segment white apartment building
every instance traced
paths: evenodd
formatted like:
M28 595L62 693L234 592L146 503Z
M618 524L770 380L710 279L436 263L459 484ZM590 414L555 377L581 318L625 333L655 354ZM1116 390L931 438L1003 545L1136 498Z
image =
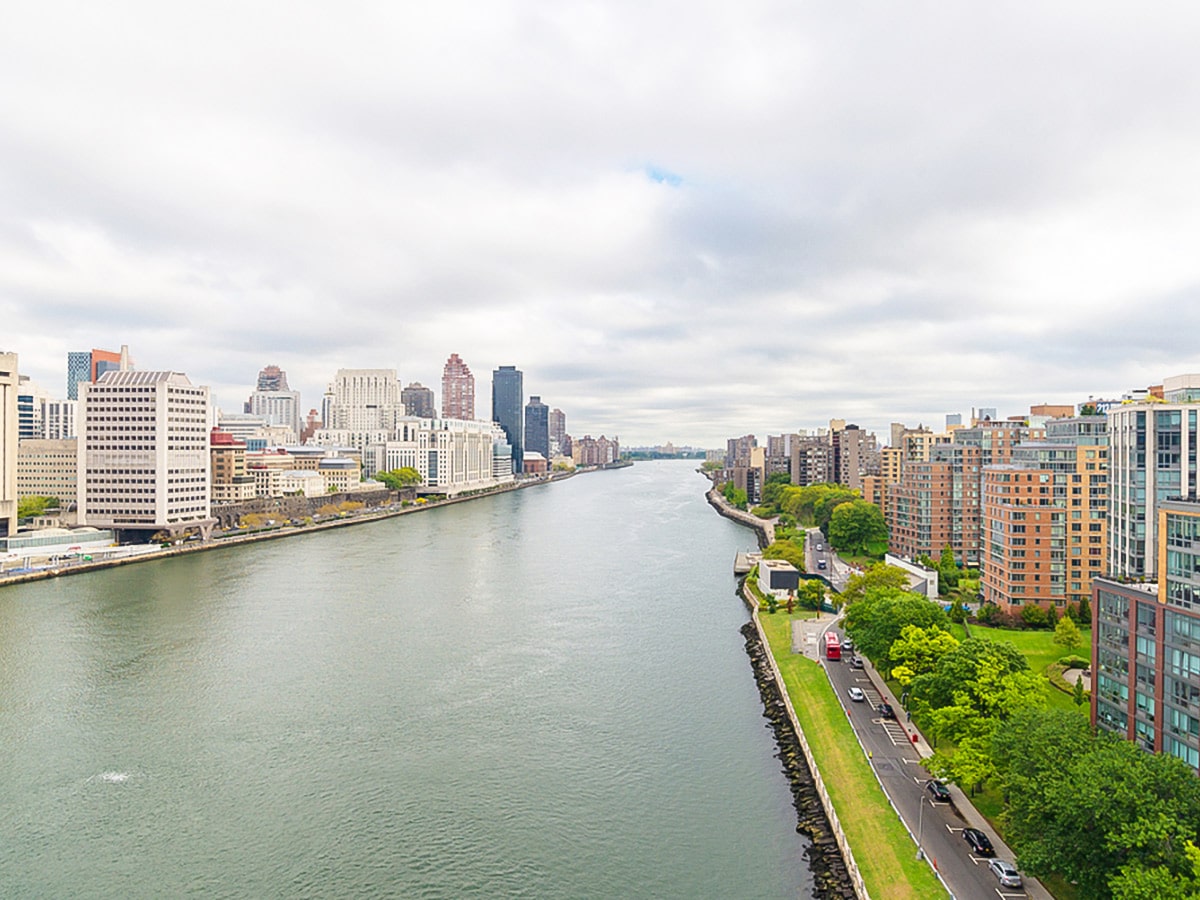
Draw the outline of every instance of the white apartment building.
M192 385L185 374L163 371L109 371L94 384L80 384L79 450L77 475L78 523L113 528L178 531L189 525L210 528L210 463L209 442L210 396L208 387Z
M492 486L513 479L510 465L498 478L493 458L497 427L491 422L442 419L404 418L398 425L393 436L385 442L371 446L367 452L372 458L372 472L411 467L421 474L424 488L449 495Z
M333 393L329 413L324 422L326 429L368 432L381 429L390 431L404 415L400 383L395 369L339 369L332 387Z

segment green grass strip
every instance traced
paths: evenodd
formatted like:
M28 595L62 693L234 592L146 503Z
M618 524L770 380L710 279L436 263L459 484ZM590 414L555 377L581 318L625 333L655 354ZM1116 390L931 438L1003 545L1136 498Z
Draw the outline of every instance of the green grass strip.
M885 795L854 734L846 712L820 665L800 654L791 654L791 616L781 612L760 617L770 648L783 677L792 704L836 810L869 895L874 900L922 900L949 896L926 862L916 860L916 846Z

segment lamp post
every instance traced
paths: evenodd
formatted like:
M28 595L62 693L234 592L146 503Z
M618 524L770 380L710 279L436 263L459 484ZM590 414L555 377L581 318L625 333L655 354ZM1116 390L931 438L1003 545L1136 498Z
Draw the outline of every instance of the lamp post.
M919 862L923 857L922 841L923 827L923 819L924 797L922 792L919 802L920 809L919 814L919 819L918 834L917 838L918 846L916 858Z

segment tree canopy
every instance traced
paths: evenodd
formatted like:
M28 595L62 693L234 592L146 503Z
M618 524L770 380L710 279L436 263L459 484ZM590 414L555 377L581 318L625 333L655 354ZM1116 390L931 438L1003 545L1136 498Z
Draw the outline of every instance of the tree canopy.
M874 504L861 499L840 502L832 508L828 528L828 537L831 545L837 549L854 554L866 553L871 545L888 541L888 529L881 510Z
M922 629L935 628L947 630L947 617L939 606L923 597L909 592L892 589L877 591L848 606L844 618L845 629L856 642L860 652L878 664L885 665L892 645L900 636L905 626L912 625Z
M375 479L385 484L389 489L398 491L405 487L417 485L423 481L419 471L412 467L402 467L389 471L375 473Z

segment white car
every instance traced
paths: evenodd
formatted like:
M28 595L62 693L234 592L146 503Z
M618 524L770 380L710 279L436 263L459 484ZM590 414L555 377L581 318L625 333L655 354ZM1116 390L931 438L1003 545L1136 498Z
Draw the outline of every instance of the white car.
M1015 867L1007 861L999 859L993 859L989 861L989 869L998 879L1001 885L1005 887L1022 887L1022 882L1021 877Z
M862 689L853 686L848 689L848 695L851 701L856 702L863 702L866 700L866 696Z

